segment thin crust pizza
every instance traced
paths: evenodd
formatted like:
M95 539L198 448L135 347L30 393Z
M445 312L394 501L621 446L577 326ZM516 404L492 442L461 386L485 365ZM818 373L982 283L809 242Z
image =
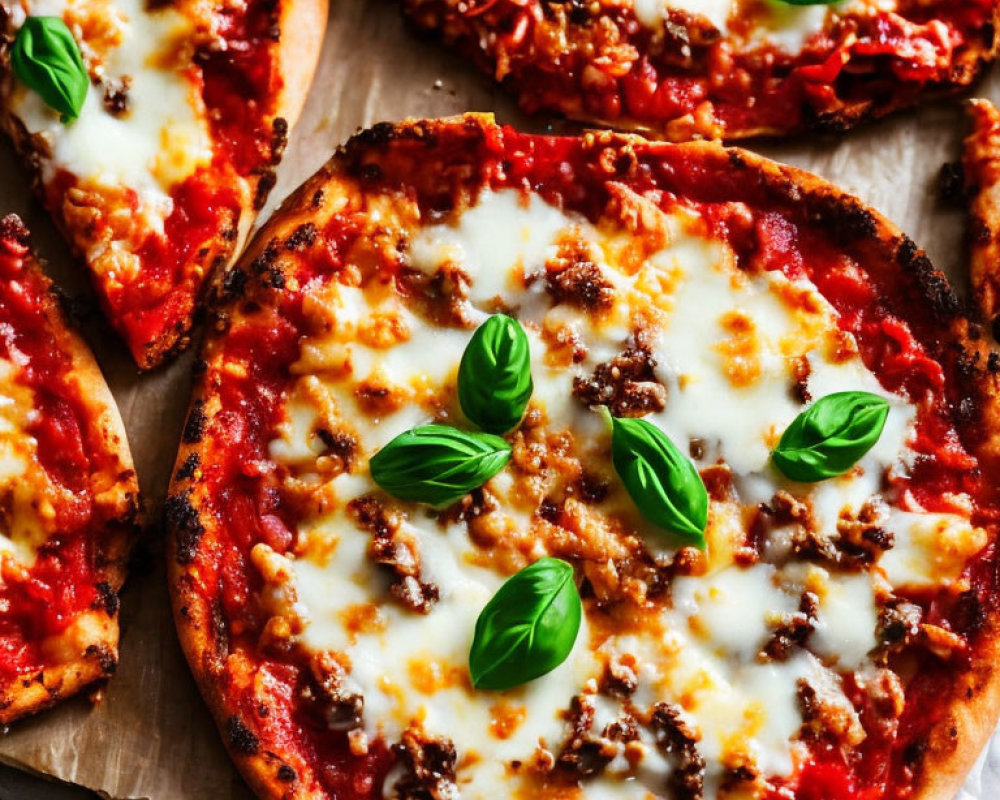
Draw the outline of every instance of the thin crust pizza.
M575 119L639 130L678 142L698 137L735 139L813 131L841 131L932 96L958 91L969 86L996 51L995 25L998 12L997 0L852 0L808 3L789 0L416 0L401 0L407 16L418 28L435 33L509 88L526 111L556 111Z
M78 335L69 329L51 286L30 255L27 230L16 216L0 219L0 725L46 707L115 672L118 650L118 592L124 580L127 552L137 528L139 508L138 486L121 419L96 362Z
M250 0L243 2L108 0L6 0L0 4L3 80L0 90L2 124L29 168L38 194L86 265L106 316L125 341L138 365L149 369L188 345L192 319L210 275L236 254L275 181L275 170L305 97L319 53L327 11L327 0Z
M1000 357L921 250L881 216L814 176L714 143L665 144L613 133L561 138L527 135L472 116L380 126L359 134L283 205L218 291L168 503L170 582L180 641L233 757L261 798L732 800L950 800L995 723L1000 702L997 555Z

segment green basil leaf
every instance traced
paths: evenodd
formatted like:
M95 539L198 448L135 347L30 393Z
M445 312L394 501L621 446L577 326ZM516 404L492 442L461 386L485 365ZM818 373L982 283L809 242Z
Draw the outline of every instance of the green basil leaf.
M705 546L704 532L707 524L708 498L707 491L694 464L684 456L663 432L645 420L612 417L612 459L616 470L630 496L645 518L657 526L672 532L700 548Z
M829 5L833 5L843 1L841 0L778 0L778 1L789 5L798 6Z
M497 434L507 433L520 423L531 396L533 388L530 366L529 342L526 333L516 320L502 314L495 314L476 330L462 356L458 374L458 395L461 407L467 418L483 430Z
M481 486L503 468L510 459L511 446L500 437L483 433L467 433L448 426L432 424L416 428L399 435L382 448L370 461L371 474L376 483L389 494L401 500L420 502L436 507L443 507L452 504L471 491Z
M563 663L572 650L581 626L582 606L571 565L560 559L545 557L512 576L486 605L478 618L469 657L469 667L473 685L478 689L503 690L519 686L548 673Z
M57 17L41 16L27 18L17 33L10 56L12 70L19 80L42 97L46 104L60 113L63 122L74 120L79 116L89 87L89 79L76 41L63 20Z
M792 480L803 482L816 482L840 475L848 470L875 445L882 433L889 411L889 404L884 398L870 393L853 391L836 393L823 397L796 418L784 433L772 454L772 460L782 473Z

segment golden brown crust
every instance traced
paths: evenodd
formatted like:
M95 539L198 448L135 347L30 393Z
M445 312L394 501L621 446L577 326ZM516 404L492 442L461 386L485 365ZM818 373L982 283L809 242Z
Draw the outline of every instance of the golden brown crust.
M105 588L100 607L90 609L77 616L60 637L58 649L66 659L22 679L9 694L0 693L0 724L7 724L18 718L51 706L99 680L113 676L117 665L119 632L117 594L125 581L128 553L140 526L140 499L138 482L123 423L116 404L97 363L84 341L71 327L57 297L35 261L28 255L26 259L29 270L40 276L49 289L45 301L45 314L60 348L71 357L70 377L81 397L109 462L103 469L100 483L104 488L94 498L96 514L109 521L99 537L99 568Z
M252 656L229 652L224 623L203 590L194 561L203 544L213 541L213 527L219 524L207 510L206 486L196 468L201 432L210 428L218 408L217 387L205 377L196 385L189 419L198 421L196 436L186 437L180 448L168 504L169 539L168 572L175 618L181 642L197 681L237 765L256 792L265 798L297 798L311 796L301 782L303 761L294 750L258 746L264 735L253 718L245 716L228 691L226 666L234 660L252 660ZM726 149L715 143L696 142L678 146L694 161L723 165L764 188L766 195L793 198L870 245L875 251L913 277L923 296L914 313L931 314L941 321L949 346L970 356L964 386L982 417L984 429L1000 432L1000 392L996 392L996 375L986 367L988 350L980 323L966 319L949 284L911 240L883 216L818 177L738 149ZM988 737L1000 708L1000 675L993 665L1000 653L995 632L1000 629L1000 618L991 617L973 669L952 685L940 687L949 713L927 745L916 783L918 800L948 800ZM250 245L237 268L253 275L252 264L272 241L283 242L305 222L316 221L318 196L324 205L344 191L347 163L353 151L362 155L396 139L431 141L449 126L494 132L492 115L469 114L459 118L384 125L362 133L284 202ZM215 288L220 323L231 324L240 313L228 303L232 299L221 280ZM615 146L637 141L634 137L610 133L590 134L595 145ZM982 458L991 469L1000 466L1000 450L983 449ZM208 338L201 357L211 362L218 339Z

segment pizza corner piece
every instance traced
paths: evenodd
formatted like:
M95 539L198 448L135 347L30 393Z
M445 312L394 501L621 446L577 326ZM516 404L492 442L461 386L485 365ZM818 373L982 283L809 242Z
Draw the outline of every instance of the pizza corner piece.
M912 240L861 202L813 176L716 143L664 144L610 132L554 138L521 133L482 115L378 125L350 140L262 229L227 283L210 333L168 499L170 589L182 645L233 758L261 798L532 800L950 800L994 726L1000 704L997 534L1000 503L997 372L983 321L966 315L947 282Z
M730 140L807 132L838 132L929 98L967 89L997 53L996 25L1000 7L995 0L846 0L842 2L790 0L605 0L562 2L547 0L399 0L406 15L416 27L434 34L507 86L527 112L557 112L577 120L639 130L653 137L681 141L697 138Z
M103 311L142 369L155 367L189 345L191 328L210 277L233 260L275 180L275 170L301 106L318 57L326 13L326 0L250 0L244 3L147 3L137 0L92 3L27 1L0 2L2 81L0 88L0 121L24 161L38 195L86 267Z
M140 507L138 485L122 421L98 367L82 339L69 328L55 293L32 257L28 232L18 217L10 215L0 219L0 726L49 706L114 673L118 655L118 591L123 583L128 551L139 525Z

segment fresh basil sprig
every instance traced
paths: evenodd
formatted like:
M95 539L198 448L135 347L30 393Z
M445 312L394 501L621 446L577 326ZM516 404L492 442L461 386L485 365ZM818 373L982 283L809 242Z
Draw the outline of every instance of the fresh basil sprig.
M27 17L17 33L10 54L11 67L17 78L29 88L39 94L46 104L60 113L62 122L74 121L80 114L89 86L89 80L76 40L61 18L48 16Z
M520 422L532 394L533 386L530 369L530 355L527 335L517 320L502 314L492 316L475 331L461 359L457 382L460 405L467 418L483 430L497 434L503 434L513 429Z
M490 434L464 432L448 426L431 424L412 429L396 437L381 449L370 461L371 475L375 482L390 495L402 500L426 503L434 507L442 507L452 504L471 491L481 486L503 468L510 459L512 447L501 438Z
M803 482L817 482L840 475L848 470L875 445L882 433L889 411L889 404L884 398L867 392L851 391L824 396L796 418L784 433L772 454L772 460L784 475L793 480Z
M548 673L565 661L574 646L581 624L582 606L571 565L563 560L546 557L523 569L507 580L485 607L478 618L469 657L469 667L473 684L477 689L502 690L521 685Z
M707 524L708 498L707 491L694 464L684 456L663 432L646 420L612 417L612 457L614 466L627 491L645 518L654 524L676 534L700 548L705 546L704 532Z

